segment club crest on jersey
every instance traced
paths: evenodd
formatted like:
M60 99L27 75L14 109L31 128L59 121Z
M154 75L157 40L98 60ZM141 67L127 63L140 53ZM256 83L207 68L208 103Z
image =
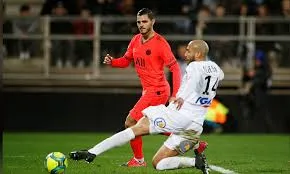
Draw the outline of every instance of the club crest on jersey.
M199 97L196 101L195 103L203 105L210 105L212 100L206 97Z
M146 55L151 55L151 50L149 49L147 50L146 51Z
M156 118L154 121L154 125L160 127L160 128L164 128L166 125L166 123L164 119L162 118Z

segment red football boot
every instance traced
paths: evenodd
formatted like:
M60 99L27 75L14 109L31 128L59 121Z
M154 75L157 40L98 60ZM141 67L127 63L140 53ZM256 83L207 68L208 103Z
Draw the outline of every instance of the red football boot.
M139 162L133 157L134 158L132 158L125 164L122 166L133 167L146 167L147 165L145 161L141 163Z

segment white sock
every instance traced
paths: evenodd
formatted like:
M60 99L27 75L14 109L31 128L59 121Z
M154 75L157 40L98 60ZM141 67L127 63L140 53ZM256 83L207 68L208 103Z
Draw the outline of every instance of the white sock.
M193 148L194 149L198 149L199 147L199 142L196 144L195 145Z
M165 158L160 161L159 162L156 167L157 170L161 170L174 169L181 168L194 167L195 165L195 158L183 157L167 157L169 158Z
M139 159L134 157L134 159L140 163L143 163L144 161L144 157Z
M128 128L104 140L90 149L88 151L93 154L98 155L112 148L123 145L124 144L135 138L135 135L131 128Z

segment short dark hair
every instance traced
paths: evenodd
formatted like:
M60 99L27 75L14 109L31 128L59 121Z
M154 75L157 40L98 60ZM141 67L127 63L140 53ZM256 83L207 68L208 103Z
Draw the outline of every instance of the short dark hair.
M19 8L20 12L22 12L30 11L30 6L26 4L22 4L24 5L21 5L20 10Z
M142 8L142 9L138 11L137 15L140 16L144 15L148 15L149 19L152 19L150 20L155 19L155 16L153 12L151 12L153 11L147 8Z
M81 12L84 11L89 11L87 12L91 13L91 9L87 6L86 5L81 8Z

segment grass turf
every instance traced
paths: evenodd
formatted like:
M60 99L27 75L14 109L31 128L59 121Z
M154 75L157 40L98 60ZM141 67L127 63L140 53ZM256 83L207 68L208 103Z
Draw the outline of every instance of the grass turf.
M241 173L253 174L260 173L272 174L277 173L290 173L290 140L289 135L253 135L233 134L231 135L203 135L201 138L209 142L209 147L206 151L209 164L215 165ZM11 133L3 132L3 164L4 174L43 174L47 173L44 168L44 160L47 154L54 151L59 151L66 154L73 150L88 148L110 135L111 134L91 133ZM129 168L118 166L132 157L132 153L128 144L118 148L109 151L97 157L92 164L87 164L83 161L77 162L69 160L69 165L65 174L111 174L115 173L119 174L128 173L148 174L155 173L202 173L198 170L194 169L188 169L174 170L163 172L159 172L153 169L150 163L154 154L163 143L166 138L165 136L158 135L143 137L145 158L148 163L148 167L144 168ZM193 155L188 153L187 156ZM218 172L212 172L213 174Z

